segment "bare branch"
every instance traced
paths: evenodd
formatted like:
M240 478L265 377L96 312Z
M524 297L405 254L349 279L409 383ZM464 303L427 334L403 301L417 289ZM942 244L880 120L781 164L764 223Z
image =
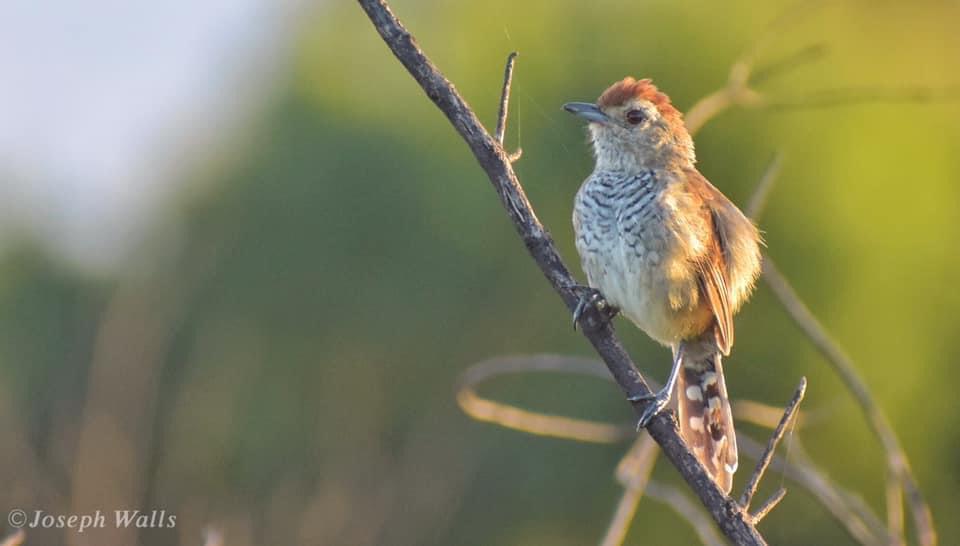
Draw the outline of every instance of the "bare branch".
M871 394L865 383L859 375L853 362L831 337L803 302L769 256L764 256L762 276L793 321L827 360L861 408L870 427L879 440L884 450L889 471L901 481L911 510L919 543L924 546L931 546L937 543L937 537L930 509L919 489L906 456L886 416Z
M820 60L826 56L829 52L829 48L823 43L811 45L801 49L790 55L756 69L750 79L753 85L759 85L780 75L794 70L803 65L812 63Z
M901 546L905 543L903 539L905 535L903 500L903 489L899 478L888 472L885 491L886 495L887 519L887 526L889 535L898 539L890 544L893 546Z
M785 8L772 20L768 23L751 45L741 56L739 61L751 67L762 50L767 49L771 42L780 38L791 27L795 27L807 18L816 13L819 8L823 7L828 3L823 0L798 0Z
M509 103L513 73L516 58L519 54L515 51L509 54L506 63L496 128L495 133L495 138L500 145L503 146L508 115Z
M706 96L694 104L684 116L684 121L689 133L693 136L711 119L725 110L735 105L746 106L762 104L762 98L759 93L739 84L728 84L727 86Z
M618 464L615 475L621 485L629 489L642 490L648 480L659 451L656 444L648 434L641 433L626 454Z
M895 89L871 87L843 87L816 91L790 98L771 98L754 89L760 84L803 65L822 59L830 50L823 44L815 44L804 48L782 59L755 69L756 56L769 42L781 34L785 27L796 24L803 16L813 13L815 5L825 3L811 0L800 0L771 22L747 51L731 65L727 81L723 87L697 101L685 114L685 125L692 136L709 121L722 112L734 106L775 110L792 110L844 106L869 103L924 103L960 99L960 85L941 89L919 86Z
M783 458L775 456L771 464L771 468L785 473L786 477L797 483L810 493L847 532L857 542L866 546L876 546L887 545L891 543L885 536L881 537L876 534L884 529L883 523L861 502L855 497L835 484L809 460L799 454L795 444L791 454L791 460L788 464ZM759 443L746 435L738 435L738 447L742 453L759 460L766 448Z
M475 390L481 383L500 375L533 372L551 371L578 374L610 379L598 360L556 355L544 354L540 355L494 358L471 366L460 377L456 398L462 410L475 419L500 425L508 428L538 435L569 439L591 443L617 443L637 436L634 427L629 425L618 425L533 412L514 406L480 397Z
M644 493L644 489L634 489L629 487L624 490L613 517L601 542L601 546L620 546L624 543L625 539L635 515L639 503Z
M419 48L414 39L395 17L384 0L359 0L360 4L387 45L457 130L487 174L524 243L541 270L572 312L577 303L576 283L560 257L550 237L536 216L513 170L508 157L496 140L488 133L460 95ZM697 494L723 532L734 544L765 545L763 538L737 504L720 490L681 438L675 419L669 411L654 417L647 430L660 446L667 457ZM582 331L603 359L611 373L628 398L639 400L651 390L615 335L611 326L602 321L594 309L590 309L585 317ZM647 404L637 401L633 409L640 415Z
M659 450L656 444L650 436L644 433L636 441L618 465L616 472L617 479L623 485L625 489L613 518L601 543L602 546L619 546L623 543L635 515L638 504L643 494L656 461Z
M852 362L833 340L812 314L769 258L764 256L763 276L789 315L832 365L863 410L874 432L880 440L887 455L888 468L891 474L902 481L910 502L920 544L926 546L936 544L936 535L931 513L912 475L907 458L881 409L873 401L868 389L856 372ZM692 120L697 129L722 110L736 104L777 108L792 108L846 105L877 100L919 102L960 97L960 89L947 90L939 93L923 88L900 90L828 90L790 101L771 102L748 92L749 62L742 61L738 72L732 69L730 81L726 89L717 92L715 98L701 106L701 116ZM747 207L748 216L755 219L760 215L779 170L781 161L779 154L765 172ZM896 524L898 512L902 515L902 507L892 506L903 496L894 494L900 488L887 485L888 523L891 530L904 527ZM805 62L823 55L822 51L812 50L804 55L797 55L794 65L803 58ZM754 76L754 82L771 76L771 67L760 76Z
M761 506L752 516L754 522L758 523L768 514L774 509L785 496L787 492L785 488L781 487L769 498L764 502Z
M928 87L917 86L891 89L887 88L863 87L856 87L825 89L816 91L795 97L768 99L756 103L766 109L773 110L794 110L836 107L875 103L925 103L960 100L960 87L950 87L942 89L936 89Z
M770 438L766 448L758 461L757 465L740 499L740 504L745 510L749 510L750 503L766 470L770 463L777 446L785 433L787 425L792 419L805 393L807 382L804 376L800 382L787 406L779 423Z
M770 192L779 175L782 165L783 154L778 150L774 155L756 186L752 195L747 205L745 213L748 217L756 221L767 203Z
M724 541L717 533L713 524L700 507L694 504L679 488L653 480L649 480L645 489L646 496L669 506L680 516L690 523L704 546L724 546Z

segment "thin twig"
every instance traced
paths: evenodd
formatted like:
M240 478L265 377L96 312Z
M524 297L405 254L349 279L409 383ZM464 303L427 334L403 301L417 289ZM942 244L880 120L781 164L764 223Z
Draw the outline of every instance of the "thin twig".
M901 481L911 510L919 543L923 546L932 546L938 541L930 509L919 489L906 456L884 412L875 401L865 383L859 375L853 362L832 338L800 298L769 256L765 256L762 275L767 284L774 293L789 316L827 360L861 408L871 429L881 442L889 471Z
M790 98L771 98L755 90L756 86L788 71L823 58L829 52L824 44L814 44L784 58L757 69L755 65L757 55L765 46L768 41L778 36L787 25L793 25L814 11L812 7L821 1L801 0L776 18L742 55L731 65L727 81L723 87L697 101L685 114L685 124L691 135L695 134L710 120L722 112L734 106L775 110L791 110L846 106L869 103L921 103L960 99L960 85L939 89L920 86L891 89L868 87L859 88L853 87L825 89Z
M727 86L697 101L684 116L685 125L691 135L695 135L708 121L723 111L735 105L746 106L762 103L762 98L760 94L746 87Z
M893 537L897 537L897 541L891 544L891 546L900 546L904 544L904 535L903 487L898 477L888 472L885 491L886 495L887 519L887 523L888 533Z
M783 471L792 480L799 483L809 492L844 526L854 539L864 545L899 544L903 541L894 537L902 536L902 527L899 535L891 532L888 537L882 539L872 534L870 530L883 528L880 520L862 500L836 486L817 469L806 455L799 438L795 438L791 446L792 461L788 463L780 458L774 457L771 467ZM776 428L782 415L780 408L749 400L738 400L732 403L735 417L738 421L752 423L772 430ZM749 437L741 435L738 441L740 449L746 454L759 460L766 449ZM797 410L792 426L793 430L799 428L810 419L803 411ZM894 480L890 483L899 484L899 480ZM902 522L902 510L900 516Z
M384 0L358 0L360 4L387 45L459 133L471 150L498 193L509 216L531 255L572 313L579 299L577 285L553 244L552 239L536 216L518 180L506 153L493 137L485 130L473 111L450 83L420 49L413 37L396 18ZM680 436L679 429L671 412L663 412L653 419L646 429L707 508L725 535L735 544L752 545L767 544L737 504L722 492ZM647 404L641 401L643 396L651 394L651 390L615 335L612 326L603 322L596 309L589 309L582 324L582 331L600 355L626 396L637 401L633 405L636 415L641 415Z
M456 399L462 410L474 419L537 435L569 439L591 443L617 443L636 436L635 427L628 424L618 425L533 412L514 406L480 397L476 391L480 384L500 375L547 371L585 375L609 379L609 375L597 360L559 355L543 354L539 355L494 358L472 365L462 374L458 384Z
M870 87L856 87L825 89L794 97L771 99L765 99L757 103L761 107L771 110L793 110L838 107L874 103L925 103L941 101L954 101L960 99L960 87L956 86L939 89L917 86L894 89L889 89Z
M601 543L602 546L620 546L624 541L648 482L659 452L657 445L649 435L644 433L636 441L618 465L616 475L618 480L625 489L614 515Z
M625 488L613 517L601 542L601 546L620 546L624 543L628 531L633 520L640 501L644 493L644 489Z
M831 480L808 459L799 454L795 444L789 463L779 456L774 457L770 467L777 471L783 472L786 477L799 485L813 496L819 503L847 532L857 542L865 546L886 546L891 542L885 537L880 537L876 533L885 532L883 523L863 502L856 502L856 497L841 488ZM738 447L742 454L758 459L766 449L759 442L741 433L738 437Z
M724 546L724 542L717 532L710 519L704 514L702 509L691 501L689 497L676 487L650 479L647 484L645 492L646 496L670 507L680 516L690 523L702 543L706 546Z
M770 438L764 452L761 456L753 473L740 499L740 505L749 512L750 503L766 470L770 463L777 446L785 433L787 425L792 419L805 393L807 382L804 376L795 391L793 396L786 408L780 421Z
M758 523L775 508L786 495L787 491L785 488L781 487L770 497L764 502L761 506L752 516L753 520Z
M774 184L778 178L782 167L782 163L783 155L781 151L777 151L773 156L756 186L746 208L745 214L754 221L758 220L760 214L765 207Z
M741 56L740 61L745 64L752 65L761 51L768 48L770 42L781 38L789 28L797 26L806 18L816 13L819 8L828 4L823 0L797 0L779 13L775 18L768 22L751 45Z
M518 55L516 51L509 53L506 63L500 100L499 109L495 134L495 138L500 145L503 146L509 107L509 103L515 60Z
M826 56L829 52L829 48L823 43L809 45L783 58L765 65L756 69L750 79L753 85L757 85L773 79L777 76L794 70L803 65L812 63L820 60Z

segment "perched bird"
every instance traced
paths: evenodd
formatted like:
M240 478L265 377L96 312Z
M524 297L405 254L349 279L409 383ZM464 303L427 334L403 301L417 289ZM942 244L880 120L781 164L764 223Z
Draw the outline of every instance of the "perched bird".
M565 103L564 109L587 120L596 163L593 173L584 181L576 196L573 213L576 243L592 294L585 293L574 315L575 325L585 304L613 306L656 341L673 349L673 365L666 387L651 397L638 426L643 427L669 404L673 390L677 390L677 414L682 435L722 490L729 493L738 460L736 440L720 356L728 355L734 340L733 317L750 294L760 271L760 236L755 225L696 169L694 146L680 113L648 79L636 80L629 77L610 86L595 103Z

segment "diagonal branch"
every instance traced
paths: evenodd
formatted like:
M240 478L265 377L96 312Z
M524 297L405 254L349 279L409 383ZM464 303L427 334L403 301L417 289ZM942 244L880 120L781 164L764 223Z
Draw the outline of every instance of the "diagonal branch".
M429 97L446 116L471 150L493 185L518 233L538 266L572 313L577 303L576 283L560 257L549 235L536 216L512 168L509 157L502 147L484 128L474 113L450 83L420 49L413 38L392 13L384 0L359 0L360 4L387 45ZM703 503L728 539L738 545L759 545L767 543L736 502L722 493L682 440L675 419L668 411L655 417L647 430L661 447L665 455L678 470ZM636 399L652 392L616 337L611 326L602 322L592 308L584 323L583 332L602 358L620 387L628 397ZM633 406L638 415L646 406L638 401Z
M702 544L706 546L723 546L724 543L715 530L710 521L703 513L702 509L693 503L679 488L650 479L647 484L645 492L647 496L669 506L679 515L691 524Z
M613 518L602 541L600 546L618 546L622 545L635 515L637 507L643 495L649 480L659 452L656 444L648 434L642 434L633 445L618 465L616 472L617 480L624 486L624 491Z
M884 546L894 543L893 537L878 535L884 532L884 525L859 498L832 481L820 470L795 446L789 462L779 456L774 456L771 467L802 487L814 497L818 502L844 529L856 542L865 546ZM741 452L753 458L759 459L765 449L759 442L745 435L740 435L738 439L738 446Z
M909 464L909 460L884 412L875 401L866 384L859 375L852 360L829 334L805 304L770 257L764 254L762 276L788 315L825 358L842 381L862 410L874 435L879 439L886 457L888 479L886 486L886 495L888 518L888 531L892 537L903 537L903 491L907 494L906 500L911 509L918 541L921 546L934 546L938 541L931 511L920 490ZM756 219L763 210L779 169L780 155L776 154L751 198L747 209L749 217Z
M889 472L901 481L913 516L919 543L924 546L931 546L937 543L937 537L929 505L925 501L913 474L906 455L886 416L859 375L851 359L832 338L800 298L769 256L764 256L763 278L781 303L789 316L827 360L860 406L874 435L879 439L884 451Z
M771 437L764 452L760 458L740 500L740 504L745 510L749 510L750 504L764 474L772 459L777 446L784 434L787 426L793 418L805 393L807 382L805 376L801 381ZM755 519L760 520L762 516L756 515Z
M766 204L773 186L779 175L783 161L783 156L782 152L778 151L774 155L756 186L748 202L745 212L747 216L757 222L760 212L761 212Z

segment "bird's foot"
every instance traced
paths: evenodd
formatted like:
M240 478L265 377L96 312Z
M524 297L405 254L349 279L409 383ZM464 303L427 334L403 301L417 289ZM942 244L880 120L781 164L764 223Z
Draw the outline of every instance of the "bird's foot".
M647 401L648 403L640 417L636 427L638 431L648 425L653 418L667 408L670 402L671 394L669 389L665 388L655 393L636 396L628 398L632 402Z
M583 325L592 328L598 328L608 323L619 313L619 309L608 302L598 290L588 286L578 285L573 289L578 293L579 297L578 303L574 310L572 319L574 331L576 330L579 322L584 318L587 311L591 306L596 312L595 317L586 317L593 320L589 320Z

